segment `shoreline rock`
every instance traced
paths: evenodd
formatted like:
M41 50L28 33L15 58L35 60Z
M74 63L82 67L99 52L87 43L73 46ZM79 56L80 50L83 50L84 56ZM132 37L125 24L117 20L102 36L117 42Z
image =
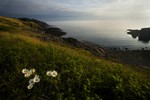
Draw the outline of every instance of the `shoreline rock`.
M133 35L132 36L134 39L138 37L138 40L145 43L149 43L150 39L150 28L143 28L140 30L139 30L135 29L137 30L131 29L126 30L128 31L127 34Z

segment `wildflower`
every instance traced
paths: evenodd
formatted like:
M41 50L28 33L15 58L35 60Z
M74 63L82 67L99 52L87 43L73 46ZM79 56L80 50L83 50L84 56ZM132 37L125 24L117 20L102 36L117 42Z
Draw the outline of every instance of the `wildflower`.
M35 69L30 69L30 73L32 74L35 73Z
M28 77L32 74L28 73L27 73L23 76L26 77Z
M46 75L49 76L51 76L52 71L47 71Z
M36 84L37 83L40 81L39 75L35 75L35 76L33 80Z
M33 84L29 84L27 87L28 89L32 89L33 88Z
M22 72L24 74L26 74L30 71L27 69L23 69Z
M58 76L57 75L57 71L47 71L46 75L54 77Z
M30 84L34 85L35 83L33 79L31 79L29 80L29 84Z
M53 71L51 74L52 77L56 77L57 75L57 71Z

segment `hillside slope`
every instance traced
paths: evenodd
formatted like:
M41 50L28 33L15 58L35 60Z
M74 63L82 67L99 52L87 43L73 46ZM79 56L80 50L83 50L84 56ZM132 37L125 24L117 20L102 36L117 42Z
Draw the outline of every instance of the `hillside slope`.
M0 74L1 72L0 81L0 100L11 99L19 100L26 99L31 99L39 100L37 99L47 100L51 99L52 100L98 100L105 99L103 100L114 99L116 100L121 99L125 100L127 99L132 100L143 99L147 100L150 99L150 82L149 75L142 71L136 70L127 66L102 59L98 59L89 52L78 48L74 48L70 46L55 42L49 41L46 42L40 39L47 34L42 34L35 31L31 30L31 24L34 25L34 29L41 27L40 25L35 22L29 22L31 21L24 22L20 20L13 18L0 17ZM22 72L24 68L30 69L35 68L35 74L39 75L40 81L38 84L37 82L31 90L27 88L29 81L35 75L26 78ZM46 71L52 71L56 70L58 73L57 77L50 77L46 75ZM31 23L29 25L24 23Z

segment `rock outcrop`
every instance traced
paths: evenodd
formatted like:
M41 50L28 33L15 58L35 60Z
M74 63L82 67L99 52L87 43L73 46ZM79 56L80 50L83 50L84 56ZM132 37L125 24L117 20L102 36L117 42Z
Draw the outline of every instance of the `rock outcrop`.
M67 35L65 34L68 34L59 28L55 27L51 25L49 25L46 23L35 19L23 18L17 18L20 20L26 25L30 27L30 31L32 31L40 33L45 34L45 37L41 37L42 40L46 41L50 40L55 42L59 42L59 43L68 45L79 48L83 48L82 49L90 51L91 53L99 57L103 57L105 56L105 52L103 48L102 48L98 45L88 41L82 41L82 42L74 38L70 37L65 38L61 36Z
M59 28L53 27L51 27L43 30L46 32L44 33L49 34L60 37L67 34L68 33L64 32Z
M138 40L144 42L144 43L148 43L150 40L150 28L143 28L140 30L136 30L128 29L127 35L128 34L132 35L133 38L137 38L138 36Z

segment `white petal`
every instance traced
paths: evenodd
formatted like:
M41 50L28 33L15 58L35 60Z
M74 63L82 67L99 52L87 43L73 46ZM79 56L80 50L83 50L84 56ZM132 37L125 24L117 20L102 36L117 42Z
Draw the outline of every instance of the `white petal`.
M22 73L24 74L28 73L29 70L27 69L22 69Z
M30 79L29 82L29 84L35 84L34 80L32 79Z
M39 75L35 75L35 78L39 78Z
M54 77L58 76L57 75L57 72L55 71L54 71L50 74Z
M28 73L23 76L25 77L29 77L31 75Z
M36 83L40 82L40 79L38 75L35 75L34 79L32 80Z
M28 89L32 89L33 87L33 85L31 84L27 86Z
M35 69L30 69L30 71L32 74L35 73Z
M49 76L51 76L52 71L47 71L46 75Z

